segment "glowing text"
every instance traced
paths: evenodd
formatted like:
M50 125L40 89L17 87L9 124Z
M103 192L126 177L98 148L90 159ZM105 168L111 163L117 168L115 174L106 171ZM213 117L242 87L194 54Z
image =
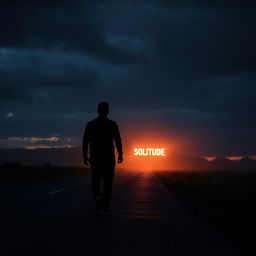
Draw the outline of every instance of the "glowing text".
M137 156L165 156L165 148L134 148L134 155Z

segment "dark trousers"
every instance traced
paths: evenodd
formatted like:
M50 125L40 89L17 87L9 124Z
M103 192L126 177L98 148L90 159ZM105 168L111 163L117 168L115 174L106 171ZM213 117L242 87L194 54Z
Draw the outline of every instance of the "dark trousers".
M115 166L111 164L112 165L92 165L91 163L91 184L93 192L94 198L101 197L102 202L102 206L103 208L107 208L109 207L112 191L112 187L114 175L114 170Z

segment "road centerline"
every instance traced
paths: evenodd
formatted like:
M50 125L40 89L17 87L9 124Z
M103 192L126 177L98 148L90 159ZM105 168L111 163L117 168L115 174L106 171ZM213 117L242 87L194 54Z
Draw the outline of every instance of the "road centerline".
M50 195L61 192L64 190L62 189L59 189L55 190L48 192L48 195Z

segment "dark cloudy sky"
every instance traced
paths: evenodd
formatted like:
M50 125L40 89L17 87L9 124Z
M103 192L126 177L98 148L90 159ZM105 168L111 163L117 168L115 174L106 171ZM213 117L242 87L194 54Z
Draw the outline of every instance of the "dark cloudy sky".
M2 0L0 4L0 137L0 147L13 147L27 145L48 145L57 146L81 144L81 138L85 123L94 117L97 103L103 100L109 101L111 108L110 118L118 121L125 140L129 139L128 133L142 132L150 127L161 133L168 133L173 138L187 142L186 150L199 155L256 155L256 121L255 117L256 75L256 5L254 1L202 0L149 0L73 1L63 0L25 1Z

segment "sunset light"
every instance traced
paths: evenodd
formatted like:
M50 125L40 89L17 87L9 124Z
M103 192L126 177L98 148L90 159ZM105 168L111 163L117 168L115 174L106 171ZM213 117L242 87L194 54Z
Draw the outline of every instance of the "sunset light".
M170 168L170 158L171 154L176 148L176 142L172 141L171 146L168 142L172 140L164 132L160 132L154 131L148 132L144 131L143 133L133 135L129 134L129 140L126 141L125 145L125 149L126 149L124 153L125 157L125 161L122 163L122 167L133 170L140 170L147 171L161 169L166 169Z
M255 119L256 99L256 36L254 30L256 23L256 1L197 1L139 0L112 1L78 0L20 1L0 0L0 154L1 248L2 255L16 256L31 252L35 255L90 255L94 256L115 255L147 256L178 255L219 256L256 255L255 237L256 229L256 123Z

